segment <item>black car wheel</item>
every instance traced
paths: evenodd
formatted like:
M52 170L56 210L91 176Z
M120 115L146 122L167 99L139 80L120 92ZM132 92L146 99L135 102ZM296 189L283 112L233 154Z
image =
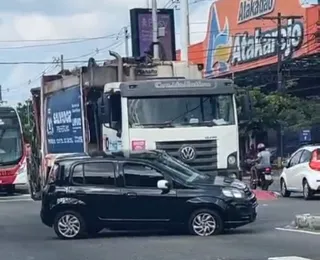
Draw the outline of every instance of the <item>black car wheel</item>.
M62 211L57 214L55 218L53 227L55 232L59 238L64 239L74 239L84 237L86 234L86 226L85 221L81 214L75 211Z
M224 229L223 224L222 218L221 218L220 214L215 211L207 209L203 209L193 212L192 214L189 221L189 230L191 234L201 236L208 236L220 234L223 230Z
M313 197L314 193L311 189L306 179L304 179L303 182L303 196L305 200L309 200Z
M285 179L281 179L280 182L281 193L282 197L289 197L291 193L291 192L288 191L286 185L285 181L283 180Z

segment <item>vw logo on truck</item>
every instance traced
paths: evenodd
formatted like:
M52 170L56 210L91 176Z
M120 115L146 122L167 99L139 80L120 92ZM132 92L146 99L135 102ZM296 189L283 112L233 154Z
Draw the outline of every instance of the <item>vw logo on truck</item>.
M179 154L180 152L180 158L185 161L190 161L194 160L196 156L196 152L194 148L191 146L182 146L180 149Z

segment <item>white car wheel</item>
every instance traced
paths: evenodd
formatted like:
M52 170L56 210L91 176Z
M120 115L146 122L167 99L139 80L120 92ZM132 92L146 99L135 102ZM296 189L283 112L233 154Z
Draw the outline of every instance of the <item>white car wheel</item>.
M286 183L285 183L284 179L281 179L280 184L281 191L281 195L284 197L289 197L290 195L290 193L287 189Z
M310 187L307 181L308 180L303 180L303 196L305 200L309 200L310 199L313 197L313 192Z

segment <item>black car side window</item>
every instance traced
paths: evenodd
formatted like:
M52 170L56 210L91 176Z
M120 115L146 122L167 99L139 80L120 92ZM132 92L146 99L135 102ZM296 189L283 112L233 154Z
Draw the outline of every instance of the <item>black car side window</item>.
M157 182L164 179L164 177L159 171L144 164L140 163L125 163L123 166L124 177L125 181L125 186L128 187L138 187L153 188L157 188Z
M72 178L72 182L75 184L79 185L83 185L84 183L85 178L84 180L83 164L78 164L80 165L76 165L73 170Z
M85 184L94 185L100 185L115 186L115 171L113 163L108 163L100 162L94 163L96 162L85 163L84 166L84 170Z

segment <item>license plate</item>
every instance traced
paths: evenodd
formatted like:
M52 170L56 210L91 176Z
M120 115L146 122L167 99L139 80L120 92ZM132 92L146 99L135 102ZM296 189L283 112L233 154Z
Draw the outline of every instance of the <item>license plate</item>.
M272 180L272 176L270 175L265 175L265 179L268 180Z

